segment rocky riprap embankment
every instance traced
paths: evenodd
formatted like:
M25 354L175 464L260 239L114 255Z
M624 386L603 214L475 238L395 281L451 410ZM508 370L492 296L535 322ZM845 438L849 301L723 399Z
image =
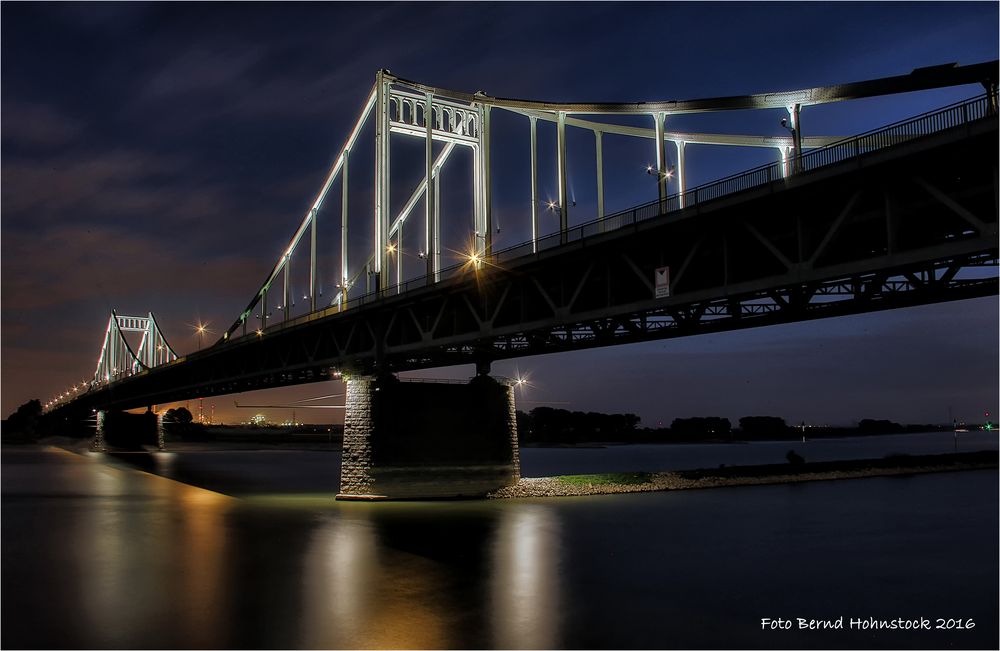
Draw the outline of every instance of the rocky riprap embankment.
M582 475L567 477L523 478L517 484L499 489L489 494L492 499L539 497L574 496L754 485L886 476L906 474L997 468L998 453L990 451L957 454L889 457L885 458L814 463L723 467L716 469L653 473L621 473L602 475Z

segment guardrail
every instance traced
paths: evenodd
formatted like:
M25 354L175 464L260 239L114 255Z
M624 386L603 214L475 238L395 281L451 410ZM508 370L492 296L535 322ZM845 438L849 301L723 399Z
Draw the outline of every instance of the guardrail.
M428 384L468 385L474 378L472 377L465 379L413 377L397 377L396 379L401 382ZM500 383L512 387L518 384L517 380L508 377L495 375L490 374L490 378Z
M684 210L724 197L761 187L785 178L782 161L760 166L657 200L599 218L568 229L566 233L555 233L536 239L534 246L530 241L497 251L481 264L497 265L604 233L612 232L643 221L681 210L681 196ZM805 153L799 157L798 175L852 159L899 144L996 115L996 95L983 94L979 96L863 133ZM389 296L428 286L427 275L385 288L384 292L372 292L349 300L343 309L349 309L371 303ZM265 333L327 316L342 309L336 306L269 326ZM470 260L441 270L439 275L442 280L461 275L469 271L475 263Z

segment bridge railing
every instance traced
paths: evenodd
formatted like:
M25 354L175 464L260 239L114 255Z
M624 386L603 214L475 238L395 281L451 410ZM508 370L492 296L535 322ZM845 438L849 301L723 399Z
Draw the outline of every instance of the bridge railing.
M786 177L783 162L767 164L654 201L608 215L570 228L564 233L554 233L536 239L535 243L526 242L497 251L484 264L497 265L604 233L615 231L634 224L741 192L762 187ZM849 160L876 151L995 115L996 95L983 94L979 96L857 135L805 153L799 157L799 174ZM324 310L268 327L268 331L324 317L341 309L337 305ZM428 286L427 276L421 276L387 288L389 294L401 293ZM470 273L474 267L470 261L441 269L440 276L442 280ZM385 294L371 292L347 301L347 309L379 301ZM790 159L786 164L791 167L794 163Z
M799 159L800 173L814 170L921 137L970 123L993 114L989 95L986 94L860 134L803 154ZM570 242L604 232L609 232L680 209L689 208L726 196L767 185L785 178L783 162L767 164L672 195L663 200L657 200L597 219L569 229L564 238L557 233L537 239L537 250L543 250L560 245L563 240ZM531 251L531 242L495 252L496 262L505 262Z
M808 171L839 162L928 135L966 124L990 116L990 106L987 94L977 98L960 102L942 109L871 131L807 153L802 156L802 171Z
M783 162L767 164L669 196L663 200L656 200L569 228L565 234L555 233L537 239L535 249L542 251L602 233L613 231L672 212L693 207L726 196L761 187L785 178ZM993 114L989 95L986 94L857 135L805 153L799 158L800 173L811 171L918 138L970 123ZM532 242L527 242L495 252L493 262L499 264L532 253Z

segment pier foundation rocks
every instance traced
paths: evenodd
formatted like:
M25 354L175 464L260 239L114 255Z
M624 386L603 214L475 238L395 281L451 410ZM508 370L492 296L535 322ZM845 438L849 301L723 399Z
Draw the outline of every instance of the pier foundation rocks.
M513 387L488 376L478 376L467 383L444 383L429 381L407 381L386 375L377 377L352 377L347 380L346 409L339 499L401 499L479 497L492 490L516 483L520 476L520 469Z

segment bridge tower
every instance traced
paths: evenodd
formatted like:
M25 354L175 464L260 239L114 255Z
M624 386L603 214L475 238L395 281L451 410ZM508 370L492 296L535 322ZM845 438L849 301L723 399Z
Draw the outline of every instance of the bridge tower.
M102 385L176 360L178 356L166 340L153 314L149 313L145 316L135 316L119 315L112 309L91 387L96 388ZM125 335L126 332L142 333L138 348L134 352Z
M112 309L93 380L90 385L92 391L116 381L177 360L178 356L164 336L152 312L144 316L119 315ZM93 443L94 449L103 450L108 441L145 442L155 443L162 450L164 445L162 414L154 415L150 405L142 418L119 412L95 411L96 428ZM140 333L141 337L137 349L133 350L124 333ZM130 429L129 435L116 437L112 430Z

